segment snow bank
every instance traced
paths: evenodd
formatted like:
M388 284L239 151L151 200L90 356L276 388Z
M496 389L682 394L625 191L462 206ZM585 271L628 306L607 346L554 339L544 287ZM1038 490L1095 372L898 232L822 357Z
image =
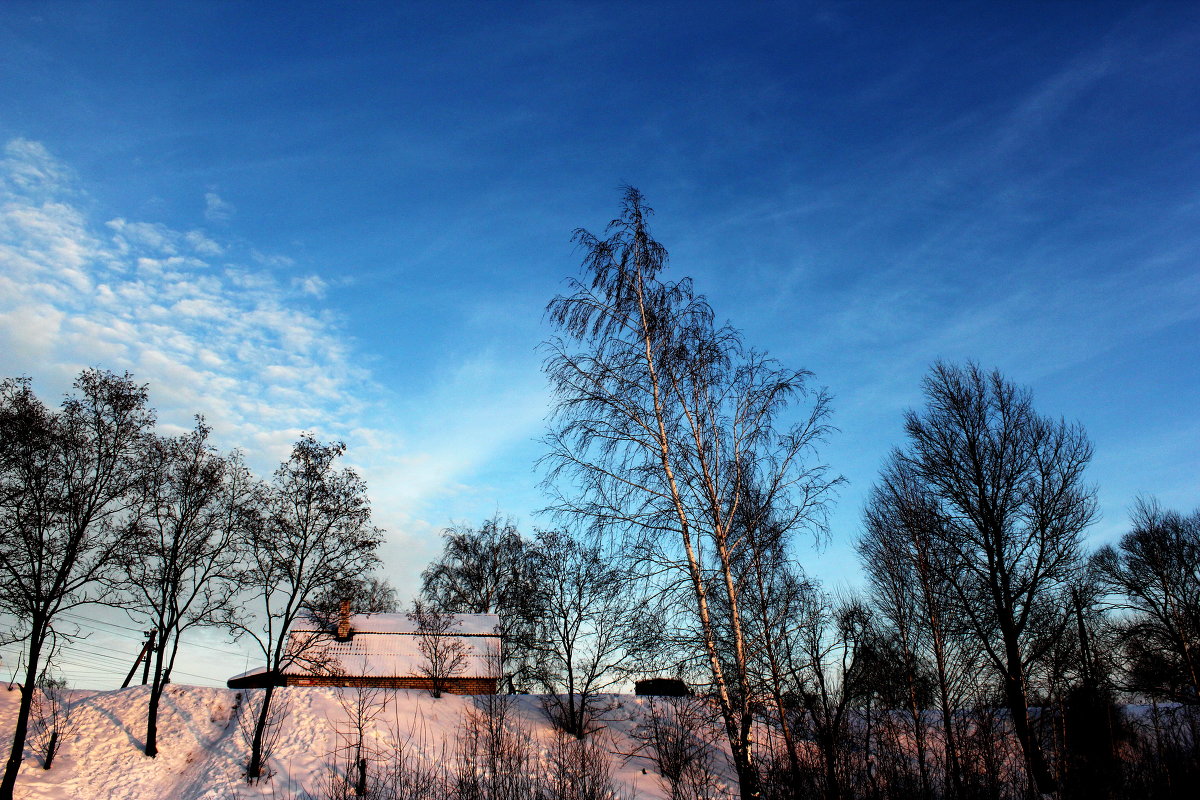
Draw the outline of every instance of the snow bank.
M169 686L162 700L159 724L159 756L152 759L143 754L148 688L139 686L116 691L71 693L75 723L48 772L42 769L41 758L28 747L17 789L20 800L221 800L289 797L308 791L317 794L348 739L347 691L340 700L336 689L295 687L276 689L275 702L287 709L269 765L273 777L250 786L243 777L248 750L240 719L249 720L262 691ZM465 716L475 705L474 698L448 695L436 700L421 690L380 690L387 703L371 727L370 737L384 752L399 738L409 755L417 755L427 763L447 763L453 756ZM636 754L639 745L633 734L648 707L642 698L614 694L600 738L610 755L614 778L630 795L650 800L669 796L650 762ZM512 713L539 743L548 744L555 735L536 696L513 697ZM0 692L0 738L6 754L19 701L18 691Z

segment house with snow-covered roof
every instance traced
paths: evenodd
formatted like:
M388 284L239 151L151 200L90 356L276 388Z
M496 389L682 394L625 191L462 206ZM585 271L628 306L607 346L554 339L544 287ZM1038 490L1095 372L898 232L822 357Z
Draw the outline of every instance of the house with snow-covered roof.
M268 686L352 686L423 689L433 690L429 649L434 637L446 637L455 650L462 653L459 666L439 678L441 691L456 694L496 694L500 675L500 652L499 617L494 614L450 614L442 632L423 630L410 615L401 613L352 614L345 603L333 625L324 626L312 618L299 619L289 632L288 652L294 654L278 675L260 667L229 679L226 684L232 688L252 688Z

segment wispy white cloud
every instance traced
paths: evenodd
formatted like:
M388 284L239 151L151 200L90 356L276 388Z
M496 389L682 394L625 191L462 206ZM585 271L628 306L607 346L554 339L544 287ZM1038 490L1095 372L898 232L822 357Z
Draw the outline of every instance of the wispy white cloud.
M465 508L461 501L443 509L445 499L481 496L481 514L490 512L497 501L473 476L506 448L529 440L540 424L544 405L540 379L515 380L498 360L486 354L466 354L428 387L404 387L403 396L373 379L333 313L312 303L325 297L327 280L312 272L297 275L294 260L218 242L202 232L120 217L101 223L90 218L73 172L35 141L9 141L0 160L0 375L30 374L44 398L61 395L81 368L92 365L130 373L148 385L164 431L186 430L194 413L204 413L222 446L243 448L259 473L270 472L303 430L348 441L351 459L369 481L379 524L390 532L385 554L392 573L406 592L438 545L437 530Z
M226 441L251 448L264 432L317 428L337 436L363 406L359 389L368 381L365 372L356 366L335 323L288 305L289 291L266 274L249 272L212 260L225 252L222 246L198 231L178 231L159 224L117 218L95 227L69 199L75 191L68 169L35 143L18 140L5 148L0 215L0 347L5 374L27 372L56 389L64 387L80 367L91 364L130 371L150 384L162 418L178 423L198 411L208 414ZM254 453L266 461L279 458L287 449L273 446L270 452Z
M319 298L324 298L328 284L323 279L316 275L309 275L302 277L294 278L292 282L293 287L294 287L304 294Z
M295 263L293 259L281 254L268 254L252 249L250 252L251 257L259 266L275 269L284 269L292 267Z
M19 138L8 141L5 147L3 157L0 162L6 181L16 189L35 198L48 190L60 190L69 186L74 176L66 165L51 157L45 146L38 142Z
M205 208L204 213L205 219L211 222L223 222L227 221L232 217L236 210L234 206L222 198L214 191L205 192Z
M1110 74L1118 54L1108 45L1092 51L1086 52L1068 62L1062 69L1046 78L1017 102L1007 115L999 120L995 132L994 148L997 154L1005 154L1028 143L1031 138L1070 115L1076 102Z

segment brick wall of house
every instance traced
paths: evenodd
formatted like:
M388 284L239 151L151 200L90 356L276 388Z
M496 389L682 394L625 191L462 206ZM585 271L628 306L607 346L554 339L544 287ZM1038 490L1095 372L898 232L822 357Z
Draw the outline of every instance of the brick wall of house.
M432 690L432 682L429 678L407 677L341 676L295 676L287 675L284 680L286 686L358 686L403 689L413 689ZM447 678L442 681L443 691L450 694L467 695L496 694L498 680L494 678Z

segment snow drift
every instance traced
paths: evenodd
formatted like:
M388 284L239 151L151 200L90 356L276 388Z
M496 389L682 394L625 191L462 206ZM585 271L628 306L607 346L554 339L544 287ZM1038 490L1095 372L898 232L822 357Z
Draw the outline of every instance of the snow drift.
M300 687L277 689L275 701L283 711L268 764L271 776L250 786L243 775L249 751L243 721L251 715L261 690L238 690L171 685L166 690L161 704L159 755L150 759L143 752L148 686L104 692L77 691L68 694L73 710L73 728L64 738L50 770L44 770L34 740L27 746L16 795L23 800L213 800L328 797L333 776L352 776L360 754L372 759L372 769L401 750L405 762L431 771L454 764L471 714L478 714L480 699L461 696L432 697L417 690L379 690L362 737L357 737L355 721L363 704L352 690ZM647 698L612 694L600 731L589 737L607 757L613 783L622 797L665 798L670 794L645 747L645 737L639 734L650 708ZM537 696L515 696L508 700L508 717L536 752L549 753L560 741ZM19 699L17 691L0 692L0 730L7 747ZM725 773L725 755L717 748L712 755ZM720 790L729 787L726 773Z

